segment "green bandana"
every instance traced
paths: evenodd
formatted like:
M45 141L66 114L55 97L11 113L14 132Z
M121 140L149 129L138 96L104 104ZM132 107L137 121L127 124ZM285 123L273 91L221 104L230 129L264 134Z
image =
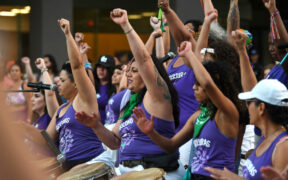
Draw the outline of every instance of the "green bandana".
M201 112L199 116L197 118L195 123L194 130L193 138L197 137L200 133L202 129L206 123L211 117L212 113L214 112L215 106L213 105L205 106L202 104L201 103L200 108Z
M124 110L123 116L118 119L125 119L129 117L130 117L133 112L134 107L138 105L140 103L141 99L141 94L144 92L140 92L138 95L137 93L131 94L131 95L130 99L126 106Z

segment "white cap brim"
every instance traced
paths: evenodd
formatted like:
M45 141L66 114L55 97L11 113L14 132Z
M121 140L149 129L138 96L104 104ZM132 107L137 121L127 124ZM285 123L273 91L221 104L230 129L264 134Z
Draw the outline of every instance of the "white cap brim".
M254 95L253 97L251 92L242 92L244 93L239 93L238 96L239 99L242 100L247 100L255 98Z

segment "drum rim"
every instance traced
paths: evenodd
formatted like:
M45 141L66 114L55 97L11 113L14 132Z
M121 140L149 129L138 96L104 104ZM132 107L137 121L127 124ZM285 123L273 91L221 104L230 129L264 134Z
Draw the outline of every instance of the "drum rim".
M107 168L106 166L106 170L105 168L101 173L99 171L99 174L92 175L84 178L80 178L79 180L94 180L93 179L97 178L102 177L104 175L108 174L111 169L109 166ZM92 178L94 178L92 179L91 178Z

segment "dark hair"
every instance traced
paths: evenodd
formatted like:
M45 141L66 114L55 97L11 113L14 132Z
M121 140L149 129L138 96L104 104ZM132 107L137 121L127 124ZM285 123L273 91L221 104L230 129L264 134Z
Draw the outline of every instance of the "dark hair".
M51 64L51 66L46 68L53 70L52 71L53 75L56 76L58 74L58 70L56 61L54 57L54 56L51 55L51 54L47 54L43 56L46 57L49 59L49 60Z
M156 68L160 75L163 79L167 85L171 97L171 101L173 110L173 114L175 126L176 129L179 125L179 114L178 99L178 95L176 90L169 78L169 77L164 67L162 62L160 62L160 60L155 57L152 56L152 59Z
M61 70L62 70L66 71L68 76L72 83L73 81L74 83L74 79L72 71L71 65L69 61L66 61L62 66Z
M20 61L16 61L13 65L12 64L9 70L9 72L10 72L13 66L18 66L20 70L20 72L24 74L25 72L25 68L24 68L22 63Z
M116 89L114 85L112 85L112 78L114 71L114 67L108 67L108 68L104 66L103 67L107 69L108 82L107 89L107 94L109 99L116 91ZM97 71L97 67L100 65L95 65L93 72L94 77L95 81L95 88L97 93L99 92L100 84L100 79L98 78Z
M186 21L185 21L184 25L191 23L194 27L193 31L194 29L194 32L199 32L199 25L200 27L203 23L199 20L194 20L190 19Z
M206 69L210 75L216 85L224 95L232 101L238 110L239 112L242 107L241 101L238 99L238 95L240 91L238 86L239 80L239 78L236 73L227 63L218 61L205 61L204 60L203 65ZM214 114L213 112L213 116L214 116L217 110L217 108L216 108Z
M116 65L114 69L114 70L117 69L122 70L122 65ZM113 73L114 73L114 72L113 71Z
M288 107L278 106L267 103L257 99L257 101L255 103L257 107L260 103L264 103L265 105L265 110L266 110L268 114L271 119L271 121L275 123L276 124L283 125L286 129L287 132L288 130L287 126L288 124Z

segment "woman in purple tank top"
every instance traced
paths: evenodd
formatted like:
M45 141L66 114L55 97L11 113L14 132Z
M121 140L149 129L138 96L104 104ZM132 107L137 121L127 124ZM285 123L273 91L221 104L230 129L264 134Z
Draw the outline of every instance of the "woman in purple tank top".
M154 129L153 118L148 121L138 109L133 110L137 117L134 118L139 128L146 134L157 144L167 152L174 152L179 147L193 137L192 148L190 158L189 168L186 173L187 177L186 179L211 179L209 173L203 169L207 166L210 166L221 169L226 167L233 171L234 166L234 162L237 136L238 132L238 122L239 114L235 104L237 104L237 89L232 83L237 80L237 75L232 69L223 62L205 62L202 64L191 50L191 42L183 42L179 49L179 54L186 59L194 70L197 81L197 83L193 86L195 98L201 103L200 110L193 114L183 128L172 138L166 138L160 135Z
M287 130L288 118L288 90L282 83L277 80L271 79L266 79L259 82L251 91L238 94L239 99L246 101L250 117L250 123L260 128L262 132L262 136L256 148L247 159L243 168L243 178L251 180L258 180L262 179L261 171L262 167L271 166L281 173L286 167L288 163L287 151L288 147L288 134ZM226 169L222 170L219 170L211 168L206 169L217 179L244 179L236 175Z

